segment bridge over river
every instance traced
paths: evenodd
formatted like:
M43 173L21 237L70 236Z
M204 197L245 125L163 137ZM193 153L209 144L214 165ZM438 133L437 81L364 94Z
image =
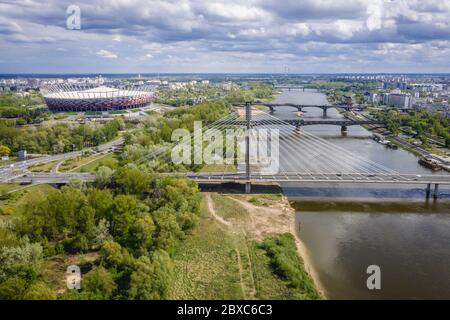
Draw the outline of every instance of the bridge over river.
M338 147L332 143L303 130L298 130L299 126L317 124L330 124L344 126L376 123L371 121L339 120L309 120L300 119L282 120L262 111L252 111L251 104L246 104L245 114L233 113L224 118L207 125L203 130L214 129L219 132L232 128L245 128L245 163L241 164L244 169L238 167L237 172L229 173L206 172L200 173L162 173L168 175L183 176L200 183L240 183L246 185L246 192L251 192L251 183L273 183L294 182L305 183L362 184L372 184L425 185L427 190L426 195L430 196L432 184L434 187L434 197L438 195L439 185L450 185L450 175L400 173L372 161L357 153ZM278 160L280 165L275 172L267 173L263 170L255 169L250 157L253 130L262 128L268 130L275 129L279 135L279 149ZM91 182L95 180L95 175L90 173L23 173L11 178L8 182L29 183L47 183L62 184L76 178L85 181ZM158 158L170 162L171 148L152 153L141 159L140 163ZM191 140L184 142L191 148ZM292 171L292 164L296 165Z

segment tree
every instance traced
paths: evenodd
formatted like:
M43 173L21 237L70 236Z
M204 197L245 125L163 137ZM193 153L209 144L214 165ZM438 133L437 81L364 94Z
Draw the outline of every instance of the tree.
M25 292L22 298L22 299L27 300L55 300L57 299L56 292L48 287L44 282L37 282L33 284L25 291Z
M105 268L100 266L95 268L90 271L83 277L81 285L83 291L87 291L94 294L94 296L100 299L107 299L111 298L113 294L116 290L117 286L114 281L112 275Z
M21 278L28 283L32 283L40 273L40 268L43 256L43 251L41 245L37 243L31 244L27 242L20 247L3 247L0 251L0 282L4 281L11 277L16 276Z
M131 299L148 300L154 300L165 299L167 296L167 290L172 279L173 275L173 264L167 252L162 250L158 250L153 253L151 258L146 256L142 256L137 260L135 270L131 275L130 286L128 293Z
M127 238L129 235L129 231L132 226L135 222L137 218L139 211L137 200L133 196L125 195L119 195L114 198L110 213L111 234L117 239L119 243L125 243Z
M176 220L176 213L174 209L168 206L166 206L159 209L152 214L156 225L155 236L155 247L168 251L169 253L173 253L177 241L183 234Z
M141 170L134 166L127 166L117 170L114 176L114 180L117 187L122 193L139 195L149 190L150 180L149 175Z
M93 188L88 190L87 195L89 205L95 210L96 214L96 220L98 221L101 219L105 218L110 221L110 211L112 204L113 200L113 196L109 190L102 190Z
M27 282L23 279L19 277L15 276L13 276L0 283L0 300L18 300L22 299L22 297L27 285Z
M131 229L129 240L130 246L136 251L142 255L152 248L153 244L153 238L156 227L152 218L149 214L144 215L144 216L137 219Z
M118 243L113 241L106 241L103 245L101 251L101 256L103 261L107 266L112 267L121 267L131 265L133 261L133 259L129 252Z
M11 152L10 148L4 145L0 145L0 156L9 156Z
M114 173L112 169L108 167L104 166L102 166L98 168L96 172L96 185L101 188L105 188L106 187L111 183L113 174Z

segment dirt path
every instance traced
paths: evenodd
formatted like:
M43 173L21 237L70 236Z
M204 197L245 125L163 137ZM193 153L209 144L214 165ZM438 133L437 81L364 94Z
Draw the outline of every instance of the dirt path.
M60 166L68 159L63 159L57 163L52 169L52 172L55 173L59 173L59 170Z
M241 289L244 299L255 299L256 295L256 291L254 277L252 269L252 265L249 254L249 251L246 240L246 234L245 230L235 225L231 222L224 219L224 218L217 214L214 208L214 204L210 194L209 193L205 193L206 204L209 212L214 219L220 223L229 227L234 227L230 228L230 232L234 233L237 237L241 238L246 250L244 254L248 262L248 266L244 266L242 261L241 254L239 250L238 239L235 244L234 242L235 252L237 256L237 261L239 273L240 285ZM246 281L245 273L249 273L248 274L250 281Z
M215 213L217 212L215 211L213 201L210 194L209 193L205 193L205 197L208 210L213 218L222 224L229 226L231 226L231 223Z
M235 247L235 252L237 256L237 258L239 273L240 285L244 300L247 300L248 298L246 294L246 289L244 283L243 269L239 251L237 247Z

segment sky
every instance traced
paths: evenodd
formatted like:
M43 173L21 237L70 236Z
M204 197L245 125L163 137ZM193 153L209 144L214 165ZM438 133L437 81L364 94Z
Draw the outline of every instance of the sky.
M285 73L391 73L450 72L450 0L216 0L81 0L75 1L53 0L0 0L0 73L193 73ZM80 29L71 29L77 21L73 5L79 7Z

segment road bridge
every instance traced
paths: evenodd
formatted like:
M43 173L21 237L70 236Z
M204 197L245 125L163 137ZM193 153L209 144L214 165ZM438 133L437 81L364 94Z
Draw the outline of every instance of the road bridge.
M377 121L369 120L353 120L349 119L345 120L325 120L327 119L315 120L293 119L282 120L281 124L279 120L266 119L262 120L251 120L250 125L251 128L262 126L266 126L275 125L279 126L283 125L290 126L294 126L296 129L302 126L317 125L333 125L340 126L343 132L347 131L347 126L362 125L382 125L382 123ZM243 126L247 125L245 120L237 120L233 122L233 125ZM228 121L216 121L215 123L219 125L225 125Z
M429 198L431 191L431 185L434 185L433 197L437 197L440 185L450 185L450 175L437 175L393 174L348 173L345 172L332 174L327 172L321 173L308 173L286 172L271 174L250 173L248 176L245 172L227 173L191 173L166 173L161 175L166 175L180 177L185 177L194 181L205 184L210 183L216 184L221 183L238 183L242 184L255 183L282 183L287 182L310 183L325 184L323 183L340 184L370 184L423 185L427 186L426 193ZM95 181L95 174L91 173L31 173L18 176L11 180L12 183L34 183L65 184L69 182L73 179L77 179L86 182L91 182Z
M270 112L274 113L276 108L283 107L290 107L295 108L299 111L303 111L303 109L308 108L319 108L323 110L323 116L327 116L327 110L331 108L339 108L347 111L356 110L361 110L363 109L359 106L341 105L308 105L304 104L286 103L267 103L253 102L249 104L252 106L264 106L268 108L269 108ZM234 106L242 107L246 106L242 104L238 104Z

